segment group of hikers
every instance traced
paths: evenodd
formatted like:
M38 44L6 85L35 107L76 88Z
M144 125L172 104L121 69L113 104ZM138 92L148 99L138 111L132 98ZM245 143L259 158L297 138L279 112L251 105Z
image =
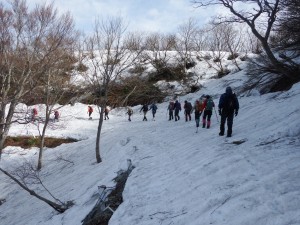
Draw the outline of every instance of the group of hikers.
M108 120L109 118L108 113L109 115L110 107L108 106L106 106L104 110L104 120ZM88 114L90 121L92 118L92 116L91 116L93 112L93 110L92 106L89 105L88 107L87 114Z
M200 125L200 118L202 114L202 128L207 128L208 130L211 126L211 119L214 109L216 114L215 103L210 95L203 95L195 101L194 105L190 102L185 99L183 107L186 122L193 120L191 115L194 111L195 120L196 124L197 132ZM231 137L232 135L233 118L238 115L239 103L235 93L233 93L231 87L227 87L225 92L220 97L218 105L218 112L221 118L220 125L220 130L219 135L222 136L225 134L225 124L227 120L227 137ZM169 113L169 121L174 120L176 121L180 120L179 112L182 110L181 104L178 100L174 101L170 101L167 110ZM155 115L158 109L157 104L153 103L149 106L148 104L144 104L141 108L139 112L143 112L143 121L147 121L147 112L150 111L152 112L152 120L155 120ZM127 106L128 121L131 121L131 117L133 113L133 109ZM110 110L107 106L104 111L105 116L104 120L109 119L108 114ZM89 117L91 120L91 115L93 111L92 107L88 105L88 111Z
M219 135L223 136L225 132L225 124L227 120L227 137L231 137L232 135L233 118L238 115L239 103L235 93L232 91L231 87L227 87L225 92L220 97L218 107L218 112L221 117L220 126L220 130ZM191 121L191 115L193 111L195 115L195 120L198 133L198 129L200 122L200 118L203 113L202 120L202 128L206 128L209 129L211 125L211 117L213 113L213 109L215 109L215 104L210 95L203 95L198 99L196 100L194 106L186 100L184 102L184 107L185 121ZM169 115L169 121L174 119L173 113L175 116L175 121L180 120L179 111L181 111L181 104L176 99L175 103L172 101L170 102L168 107Z
M184 109L185 121L191 121L192 117L191 115L194 111L195 120L197 129L196 132L198 132L198 128L200 124L200 118L202 114L202 128L207 128L208 130L211 126L211 119L214 109L216 114L215 104L211 96L207 95L202 95L199 99L195 100L194 107L189 101L185 100L183 108ZM232 135L233 118L238 115L239 103L235 93L233 93L231 87L227 87L225 92L220 97L218 105L218 113L221 117L220 126L220 130L219 135L222 136L225 134L225 124L227 120L227 137L231 137ZM178 100L174 101L170 101L167 109L169 113L169 121L175 119L175 121L181 120L180 119L179 113L182 109L181 104ZM148 104L144 104L140 110L140 112L143 112L143 121L148 121L146 116L148 111L151 111L152 113L153 120L155 120L155 116L157 109L156 103L152 103L149 108ZM127 107L128 120L131 121L131 117L134 111L129 107Z
M37 108L34 107L31 111L31 121L33 122L37 120L38 119L37 117L38 113ZM58 110L54 110L53 112L54 116L53 118L53 122L59 121L60 114L59 114Z

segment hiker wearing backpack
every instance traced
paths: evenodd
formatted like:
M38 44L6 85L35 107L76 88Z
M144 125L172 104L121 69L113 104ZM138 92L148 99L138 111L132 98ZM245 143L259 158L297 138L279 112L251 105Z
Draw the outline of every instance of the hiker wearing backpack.
M191 103L186 100L183 102L185 102L184 107L185 119L187 123L188 120L191 121L191 113L193 108Z
M127 107L127 111L126 114L128 114L128 121L131 121L131 115L133 114L133 110L129 107Z
M199 124L200 120L200 118L202 111L202 105L199 100L196 100L195 104L193 110L194 108L195 118L195 119L197 130L198 131Z
M201 127L205 128L206 127L207 129L210 128L211 124L211 121L212 111L215 106L215 105L212 99L209 95L207 95L203 105L204 109L203 118L203 126ZM207 123L206 120L206 116L207 118Z
M109 119L108 114L110 110L111 109L107 106L106 105L104 112L105 116L104 120Z
M167 109L169 112L169 121L174 119L174 103L175 102L171 101L168 106L168 109Z
M143 116L143 121L147 121L146 115L148 111L148 105L146 104L144 104L140 110L140 112L143 111L144 117Z
M155 116L157 109L157 107L155 103L152 103L149 109L150 110L152 110L153 120L155 120Z
M91 118L91 116L93 112L93 110L92 106L88 106L88 113L87 111L89 118L90 120Z
M223 137L225 130L225 123L227 119L227 137L231 137L232 135L233 117L238 115L239 105L239 103L235 93L234 94L231 88L232 87L227 87L225 93L224 93L220 96L218 108L219 108L219 115L221 116L220 131L219 135Z
M181 104L177 101L179 100L176 100L174 105L175 117L175 121L180 120L179 111L181 111Z

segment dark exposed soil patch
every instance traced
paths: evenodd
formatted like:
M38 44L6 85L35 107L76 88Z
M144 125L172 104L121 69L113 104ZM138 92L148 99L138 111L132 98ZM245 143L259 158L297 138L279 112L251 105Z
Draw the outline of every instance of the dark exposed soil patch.
M33 147L39 147L40 145L40 139L39 137L25 136L20 136L12 137L8 136L5 142L5 147L8 146L18 146L23 148L26 149ZM78 140L71 138L62 138L46 137L45 140L44 146L50 148L54 148L64 143L70 143L77 142Z
M134 166L130 166L127 171L119 171L118 175L114 180L116 183L116 185L108 196L104 203L105 206L109 206L111 209L116 210L123 201L123 199L122 194L127 180ZM96 204L94 208L92 210L85 218L82 222L82 225L108 225L110 219L113 213L109 210L102 211L100 205Z

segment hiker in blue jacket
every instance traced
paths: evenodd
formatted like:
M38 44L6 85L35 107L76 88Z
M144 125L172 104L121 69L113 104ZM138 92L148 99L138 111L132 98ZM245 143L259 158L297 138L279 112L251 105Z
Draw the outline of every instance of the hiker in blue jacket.
M155 120L155 116L157 109L157 107L155 103L152 103L149 109L150 110L152 110L153 120Z
M225 129L225 123L227 119L227 137L231 137L232 133L232 128L234 115L237 116L238 114L239 107L239 103L237 98L235 94L232 90L231 87L227 87L225 93L223 93L220 97L218 106L219 110L218 109L220 117L221 115L220 131L219 135L223 137Z

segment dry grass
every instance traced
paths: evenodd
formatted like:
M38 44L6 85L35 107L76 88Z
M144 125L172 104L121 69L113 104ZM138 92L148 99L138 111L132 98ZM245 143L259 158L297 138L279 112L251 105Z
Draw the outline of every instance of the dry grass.
M12 137L8 136L5 142L5 147L8 146L18 146L23 148L26 149L33 147L39 147L40 145L40 141L39 137L25 136L20 136ZM78 140L70 138L64 139L62 138L46 137L44 146L50 148L54 148L64 143L70 143L77 142Z

